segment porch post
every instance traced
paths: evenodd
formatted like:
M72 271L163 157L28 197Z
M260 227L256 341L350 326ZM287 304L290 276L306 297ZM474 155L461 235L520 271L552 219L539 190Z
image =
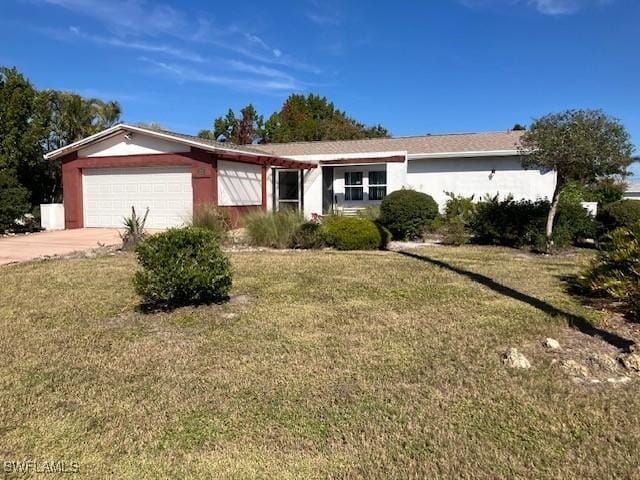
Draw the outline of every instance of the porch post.
M299 191L300 205L300 211L303 215L304 213L304 169L300 169L299 174L299 185L300 193Z
M262 210L266 212L267 210L267 168L268 168L267 164L263 164L261 170L261 189L262 187L261 204Z

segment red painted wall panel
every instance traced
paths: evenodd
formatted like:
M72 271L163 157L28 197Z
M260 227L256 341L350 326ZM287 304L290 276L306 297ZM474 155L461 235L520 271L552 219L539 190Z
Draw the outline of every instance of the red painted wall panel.
M192 170L192 186L194 207L199 204L217 204L217 162L214 154L200 150L194 149L188 153L157 154L80 158L74 153L62 158L63 195L65 210L65 229L83 228L83 204L82 169L89 168L147 167L162 166L190 166Z

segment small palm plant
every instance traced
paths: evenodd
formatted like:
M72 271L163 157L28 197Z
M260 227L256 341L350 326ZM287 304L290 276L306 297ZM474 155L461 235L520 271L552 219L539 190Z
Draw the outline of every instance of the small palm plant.
M131 216L123 218L124 232L120 234L122 241L122 250L129 251L134 249L138 243L139 243L145 238L145 225L149 211L148 206L143 217L137 215L134 206L131 207L132 212Z

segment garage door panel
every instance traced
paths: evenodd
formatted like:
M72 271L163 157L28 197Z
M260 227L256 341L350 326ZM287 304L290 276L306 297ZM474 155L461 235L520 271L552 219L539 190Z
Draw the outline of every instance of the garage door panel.
M132 205L138 214L143 215L147 207L150 208L146 226L150 228L163 228L182 225L191 219L193 199L191 180L191 169L187 167L149 167L151 168L87 169L83 170L85 221L85 227L121 227L124 217L130 216Z

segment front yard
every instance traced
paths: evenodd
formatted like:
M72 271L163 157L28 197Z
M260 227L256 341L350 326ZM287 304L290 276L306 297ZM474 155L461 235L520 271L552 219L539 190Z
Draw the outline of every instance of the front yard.
M233 301L225 305L180 309L169 313L141 314L130 280L137 263L130 254L1 266L0 309L2 344L0 351L0 460L78 461L81 477L100 478L474 478L639 478L640 432L640 376L624 384L576 382L557 365L574 350L592 347L615 354L616 348L589 335L608 325L604 314L586 308L565 292L561 277L578 272L589 259L589 253L546 258L508 249L473 247L414 250L414 258L393 252L347 253L325 251L232 253L234 278ZM515 346L531 360L531 370L508 370L502 363L502 353ZM556 337L564 348L551 353L540 344L545 337ZM626 341L614 335L606 338L611 343Z

